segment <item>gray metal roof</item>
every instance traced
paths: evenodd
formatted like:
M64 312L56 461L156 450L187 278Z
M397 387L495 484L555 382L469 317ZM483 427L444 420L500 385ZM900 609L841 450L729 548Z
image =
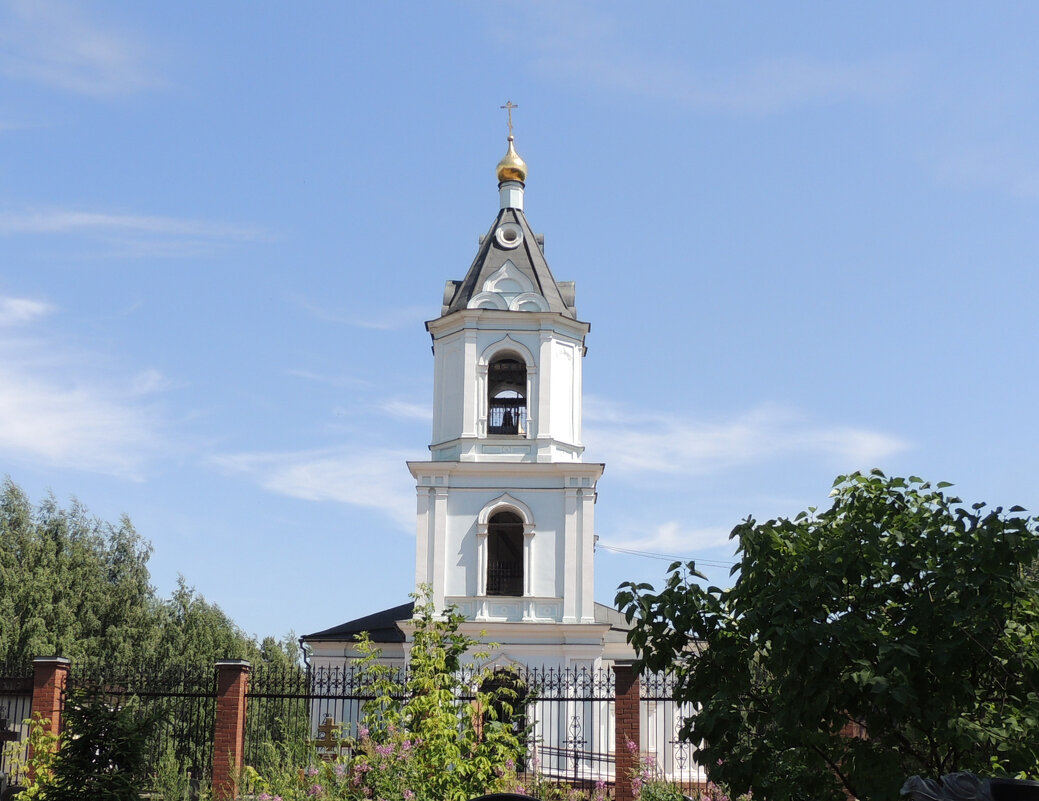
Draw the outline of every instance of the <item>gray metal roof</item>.
M306 642L312 641L331 642L354 642L360 633L368 632L373 642L381 643L406 641L403 632L397 625L398 621L410 620L414 613L414 601L346 622L332 628L302 636L300 640Z
M478 253L463 281L449 281L441 317L466 307L473 296L479 294L488 278L500 269L509 260L531 280L537 291L547 300L550 311L559 313L572 319L577 319L574 301L574 282L558 282L554 279L543 252L543 238L535 235L521 210L510 208L501 209L486 236L482 237ZM500 225L511 222L519 225L523 233L523 242L516 248L504 248L496 240L494 234Z
M405 638L403 632L397 624L412 619L414 612L414 601L355 619L322 631L302 636L300 640L304 642L354 642L359 634L367 631L372 641L377 643L404 642ZM600 623L609 623L612 631L622 632L626 633L632 626L626 622L625 615L614 608L595 602L595 622Z

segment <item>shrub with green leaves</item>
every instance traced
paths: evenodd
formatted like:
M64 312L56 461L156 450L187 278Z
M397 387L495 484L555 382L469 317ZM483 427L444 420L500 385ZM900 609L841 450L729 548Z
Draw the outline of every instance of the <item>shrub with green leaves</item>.
M489 681L490 671L463 667L466 660L484 660L483 644L459 631L464 617L451 607L439 616L426 596L417 596L415 607L409 670L402 683L395 669L379 662L380 650L368 639L361 640L360 649L364 655L358 666L364 683L372 685L375 696L367 704L352 755L334 762L314 762L308 765L286 765L279 771L263 775L247 769L244 788L258 798L297 801L312 798L399 801L464 801L487 793L517 790L514 770L526 747L511 722L515 715L516 694L510 683Z
M769 801L896 798L903 780L913 774L936 777L955 770L1039 773L1039 585L1034 568L1039 561L1039 522L1019 507L988 509L984 503L969 504L918 478L896 478L875 472L837 477L826 510L811 508L792 519L746 520L731 532L739 544L738 579L730 589L701 586L693 563L672 565L664 588L628 583L618 592L617 603L635 625L629 637L646 668L675 672L675 699L699 708L682 729L712 779Z
M69 695L65 704L65 728L62 734L60 747L52 767L52 777L43 794L44 801L82 801L89 798L98 801L140 801L140 789L146 780L148 735L157 722L154 715L140 709L138 700L132 697L125 702L111 699L99 691L81 690Z
M46 787L51 783L53 775L53 765L57 755L58 735L51 733L50 728L51 720L43 717L41 713L35 712L25 722L29 727L29 751L31 757L23 758L23 745L18 742L5 743L4 752L9 769L7 778L10 785L24 788L15 796L16 801L29 801L43 798Z

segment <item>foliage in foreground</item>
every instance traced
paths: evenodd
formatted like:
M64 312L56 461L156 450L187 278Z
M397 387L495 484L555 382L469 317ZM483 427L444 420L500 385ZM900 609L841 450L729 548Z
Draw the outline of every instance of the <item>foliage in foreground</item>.
M988 510L982 502L969 506L917 478L890 478L875 472L837 477L829 508L760 524L750 518L733 530L741 559L738 579L730 590L699 586L694 563L671 565L666 585L658 593L650 584L623 584L615 600L635 626L629 638L647 669L676 672L676 700L693 703L701 710L682 727L712 779L762 799L843 799L846 791L861 799L895 798L904 779L914 774L936 777L954 770L1039 773L1039 585L1031 568L1039 561L1039 526L1018 507ZM849 723L867 736L848 737Z
M396 801L463 801L489 792L515 790L514 768L524 751L522 736L512 725L516 695L506 682L484 682L490 672L463 670L463 658L483 659L487 654L473 652L482 644L458 630L464 618L452 608L439 617L430 602L422 597L416 599L409 672L403 685L395 680L396 671L379 662L380 652L368 639L359 644L366 656L358 663L361 672L374 689L374 697L367 704L351 757L302 767L289 764L277 773L264 776L248 770L246 790L262 799L282 797L283 801L318 798L359 800L372 798ZM483 686L494 687L490 692L481 691Z
M99 692L79 691L67 698L64 711L66 726L53 767L52 777L43 795L44 801L81 801L88 798L109 801L140 801L138 789L144 785L147 760L148 734L156 722L155 716L142 711L136 698L116 702Z
M9 785L23 787L16 797L16 801L30 801L34 799L42 799L45 787L50 784L53 776L53 764L56 758L58 735L50 733L51 720L42 716L39 712L33 712L31 718L24 721L29 727L29 750L33 756L25 758L22 744L16 741L6 743L4 747L4 756L8 768L7 779Z
M140 801L139 789L146 782L148 736L156 721L156 716L142 710L137 699L116 700L96 691L77 691L66 699L64 710L65 727L60 737L47 732L49 721L35 713L30 721L30 739L33 755L24 765L17 757L20 747L9 750L7 755L16 757L12 762L11 779L23 787L15 797L16 801L79 801L90 798L106 801ZM28 774L30 767L33 774L31 780Z

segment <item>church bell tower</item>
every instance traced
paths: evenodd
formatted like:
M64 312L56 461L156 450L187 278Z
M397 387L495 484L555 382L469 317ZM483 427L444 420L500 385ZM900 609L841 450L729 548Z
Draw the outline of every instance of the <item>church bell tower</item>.
M527 166L516 152L510 120L507 152L497 166L499 209L464 279L446 283L440 317L425 323L433 341L434 369L433 423L430 461L408 462L417 485L416 586L429 586L436 609L455 604L476 629L484 629L510 659L526 661L558 657L568 665L597 658L607 624L596 621L593 560L595 488L604 466L582 462L582 364L589 325L577 318L574 283L556 281L544 256L544 238L533 232L523 212Z

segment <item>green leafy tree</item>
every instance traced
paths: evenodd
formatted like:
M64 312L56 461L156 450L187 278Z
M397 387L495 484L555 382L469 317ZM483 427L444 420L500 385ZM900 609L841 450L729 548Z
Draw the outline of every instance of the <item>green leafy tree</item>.
M0 662L26 662L36 656L60 654L74 659L89 658L123 661L154 644L158 635L154 625L155 597L146 565L152 549L124 516L117 526L90 516L78 502L63 510L51 496L34 510L23 492L8 479L0 492Z
M897 798L900 785L912 773L935 777L956 770L1039 773L1039 587L1031 568L1039 557L1039 526L1020 507L987 509L983 502L969 506L917 478L890 478L877 472L837 477L829 509L761 523L749 519L732 530L739 543L738 579L730 589L700 586L694 563L671 565L665 586L658 593L650 584L623 584L615 600L635 626L629 637L646 669L675 671L677 699L695 704L699 711L682 728L713 780L769 801L792 799Z
M147 565L152 549L125 516L116 525L93 517L76 501L64 509L50 496L35 509L23 491L7 478L0 489L0 664L23 664L38 656L61 655L80 663L115 664L160 663L168 668L180 666L210 666L216 659L243 658L256 664L299 665L300 651L292 633L280 641L268 636L261 643L241 630L218 606L209 602L181 577L169 599L161 599L151 584Z
M248 659L255 662L260 652L256 642L249 637L216 605L209 602L192 587L188 586L183 576L178 576L178 583L170 598L162 601L156 607L155 622L159 635L158 642L150 655L155 661L167 665L190 664L210 664L219 659Z
M156 716L135 708L138 700L132 697L127 701L109 698L100 692L79 691L70 697L65 704L65 727L61 740L61 746L53 763L52 776L42 796L45 801L82 801L87 798L102 801L139 801L147 767L149 735L156 722Z

